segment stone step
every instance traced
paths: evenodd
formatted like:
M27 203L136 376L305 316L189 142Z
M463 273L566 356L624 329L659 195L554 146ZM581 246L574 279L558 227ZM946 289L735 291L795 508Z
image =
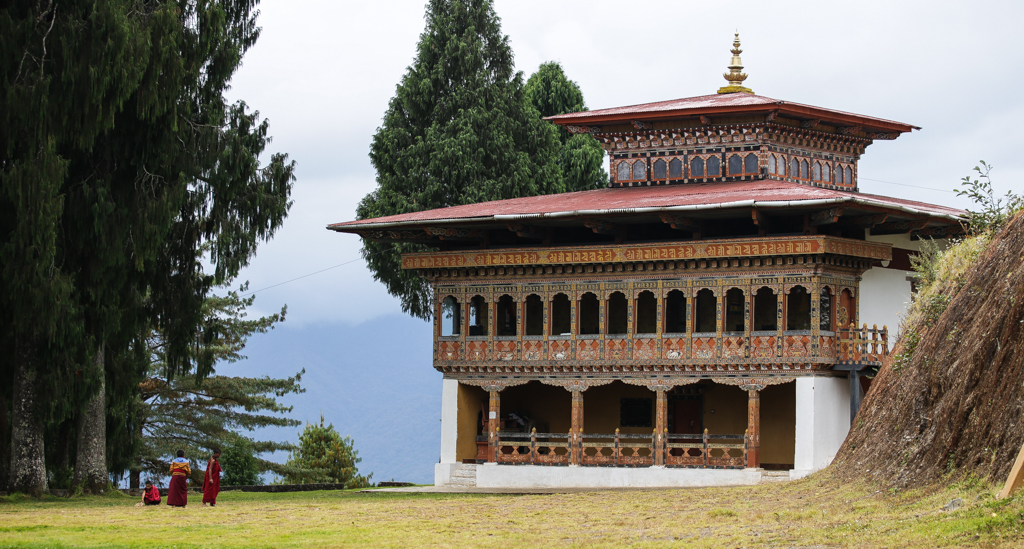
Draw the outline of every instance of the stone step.
M452 470L448 484L449 486L468 487L476 487L476 464L462 464Z
M762 471L762 477L761 482L772 482L777 483L782 482L786 482L790 480L790 474L788 470L779 471L773 470L771 471Z

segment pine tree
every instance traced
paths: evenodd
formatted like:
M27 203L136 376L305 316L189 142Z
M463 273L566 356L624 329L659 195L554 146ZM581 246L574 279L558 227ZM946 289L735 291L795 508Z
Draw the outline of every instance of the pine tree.
M560 192L564 190L556 160L557 144L556 129L540 119L524 94L522 73L513 71L513 56L507 37L502 34L491 0L430 0L427 6L426 27L419 40L416 57L401 80L372 142L370 157L377 172L378 188L363 199L357 209L357 218L363 219L486 201ZM390 293L400 299L403 310L418 318L431 319L432 311L429 285L414 273L400 269L400 253L420 250L420 246L364 240L362 253L375 279L384 283Z
M286 463L296 471L285 475L286 481L293 484L326 483L344 484L346 489L355 488L364 488L369 486L372 475L362 476L358 474L357 464L361 461L350 437L341 437L332 424L325 425L322 414L319 425L308 423L299 436L299 446Z
M571 134L563 127L558 127L560 147L558 161L566 191L578 191L602 188L607 184L608 176L604 169L604 152L599 143L589 134ZM561 65L556 62L548 62L541 65L536 73L531 75L525 86L525 91L532 104L543 118L567 113L588 111L583 95L577 83L567 78Z
M280 475L293 470L288 467L256 456L261 453L296 449L292 443L256 440L242 434L266 426L296 426L301 422L284 416L293 409L276 401L279 397L305 392L299 385L303 371L286 379L235 377L214 375L198 380L193 376L165 377L166 336L154 330L148 343L152 359L148 375L138 386L138 403L132 422L140 439L130 475L133 487L137 484L140 471L156 477L164 475L177 449L184 449L201 477L202 459L214 448L247 448L260 473L270 471ZM241 353L251 335L268 331L285 318L286 311L256 319L247 319L246 310L253 302L256 296L241 297L248 285L242 285L238 290L207 298L204 307L204 335L192 347L191 361L206 361L212 364L237 362L246 358Z

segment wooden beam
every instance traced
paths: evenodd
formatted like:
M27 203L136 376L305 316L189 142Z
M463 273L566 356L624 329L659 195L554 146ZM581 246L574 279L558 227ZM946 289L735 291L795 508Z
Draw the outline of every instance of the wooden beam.
M1023 444L1018 454L1010 473L1003 488L997 496L997 499L1002 499L1011 495L1024 484L1024 446Z
M591 229L594 233L599 234L609 235L617 237L622 237L625 228L622 226L598 219L584 219L584 226Z
M838 206L826 210L820 211L810 215L810 226L815 227L829 224L836 223L842 215L844 210L843 206Z
M758 232L759 236L765 236L769 230L770 224L769 218L762 212L754 208L751 211L751 216L754 223L758 228Z
M863 228L870 228L885 222L889 215L884 213L880 214L852 217L847 217L842 219L843 225L850 225Z
M806 120L801 123L801 127L805 129L810 129L816 127L820 123L820 119L809 119L811 120Z
M516 235L522 238L543 239L547 237L547 229L536 226L510 222L506 224L509 231L516 233Z
M923 229L929 221L926 219L917 220L897 221L881 223L876 225L871 228L871 235L906 234L914 230Z
M443 240L477 240L486 239L485 231L473 229L447 228L445 227L424 227L423 230L428 235L439 238Z

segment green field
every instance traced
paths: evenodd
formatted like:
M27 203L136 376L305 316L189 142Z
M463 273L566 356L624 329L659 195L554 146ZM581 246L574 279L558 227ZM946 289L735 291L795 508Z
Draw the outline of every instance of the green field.
M1024 498L1020 495L999 502L993 499L997 487L979 482L962 482L946 486L896 493L840 483L820 475L801 481L752 487L602 492L538 495L433 494L332 492L262 493L223 493L216 508L203 508L197 495L186 509L134 507L135 498L117 496L32 500L17 495L0 498L0 547L321 547L348 546L397 547L714 547L772 546L851 547L1024 546ZM941 506L957 496L965 502L957 511L943 511Z

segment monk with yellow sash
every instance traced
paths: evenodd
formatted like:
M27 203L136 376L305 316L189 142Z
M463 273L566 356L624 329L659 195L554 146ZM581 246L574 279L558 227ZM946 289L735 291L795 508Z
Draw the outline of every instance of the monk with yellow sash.
M176 459L172 460L170 468L171 478L168 489L167 504L173 507L185 507L187 504L187 479L191 472L188 460L184 458L184 450L178 450Z

